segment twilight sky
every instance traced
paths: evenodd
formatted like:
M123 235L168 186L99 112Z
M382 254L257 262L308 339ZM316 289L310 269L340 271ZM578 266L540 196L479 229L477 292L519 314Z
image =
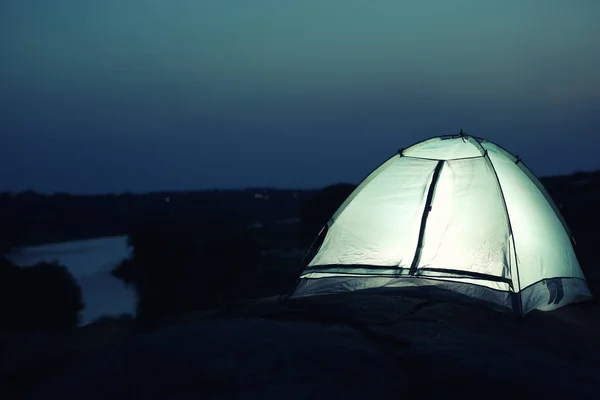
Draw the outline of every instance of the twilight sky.
M358 181L399 148L435 135L456 133L461 129L494 141L520 155L539 176L600 168L600 31L600 0L115 0L1 0L0 13L0 191L32 189L45 192L89 193L258 186L317 187L341 181Z

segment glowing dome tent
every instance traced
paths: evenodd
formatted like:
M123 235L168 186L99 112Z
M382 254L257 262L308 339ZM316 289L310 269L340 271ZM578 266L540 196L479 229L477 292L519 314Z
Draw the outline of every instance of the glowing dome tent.
M328 222L326 236L316 255L302 273L293 297L361 290L395 291L401 288L446 295L484 303L522 315L534 309L549 310L592 297L574 251L571 234L557 207L534 174L516 157L490 141L461 134L434 138L400 151L372 172L347 199Z

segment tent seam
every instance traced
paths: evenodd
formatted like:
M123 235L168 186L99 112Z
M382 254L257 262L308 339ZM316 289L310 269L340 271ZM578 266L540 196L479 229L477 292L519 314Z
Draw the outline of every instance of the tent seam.
M518 294L519 298L520 315L524 316L521 292L522 294L521 286L519 268L519 262L518 258L516 242L509 211L507 206L506 199L498 174L492 161L488 153L487 149L484 149L482 145L479 144L484 151L484 159L486 159L490 166L495 176L496 180L501 196L504 207L508 225L509 232L511 236L512 241L515 255L515 268L517 276L517 281L519 288Z

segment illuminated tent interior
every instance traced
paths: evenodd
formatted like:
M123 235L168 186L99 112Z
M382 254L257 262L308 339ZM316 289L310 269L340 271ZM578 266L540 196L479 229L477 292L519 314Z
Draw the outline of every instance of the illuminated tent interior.
M462 133L458 135L433 138L399 151L370 174L345 201L328 222L323 243L300 276L300 281L292 297L355 291L397 292L403 290L483 303L494 308L523 315L535 309L545 311L592 298L573 248L574 241L567 225L556 206L540 182L521 160L499 146L487 140L466 135Z

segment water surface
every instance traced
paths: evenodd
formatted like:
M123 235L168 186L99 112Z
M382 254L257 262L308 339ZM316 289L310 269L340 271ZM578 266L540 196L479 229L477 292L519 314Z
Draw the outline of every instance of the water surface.
M135 295L132 289L127 287L119 280L113 277L110 272L115 266L130 254L130 250L127 246L126 236L121 236L59 243L46 245L26 247L8 257L18 266L29 266L44 261L48 262L57 261L68 268L81 286L83 299L85 306L81 316L81 323L86 324L104 315L117 315L125 313L134 313Z

